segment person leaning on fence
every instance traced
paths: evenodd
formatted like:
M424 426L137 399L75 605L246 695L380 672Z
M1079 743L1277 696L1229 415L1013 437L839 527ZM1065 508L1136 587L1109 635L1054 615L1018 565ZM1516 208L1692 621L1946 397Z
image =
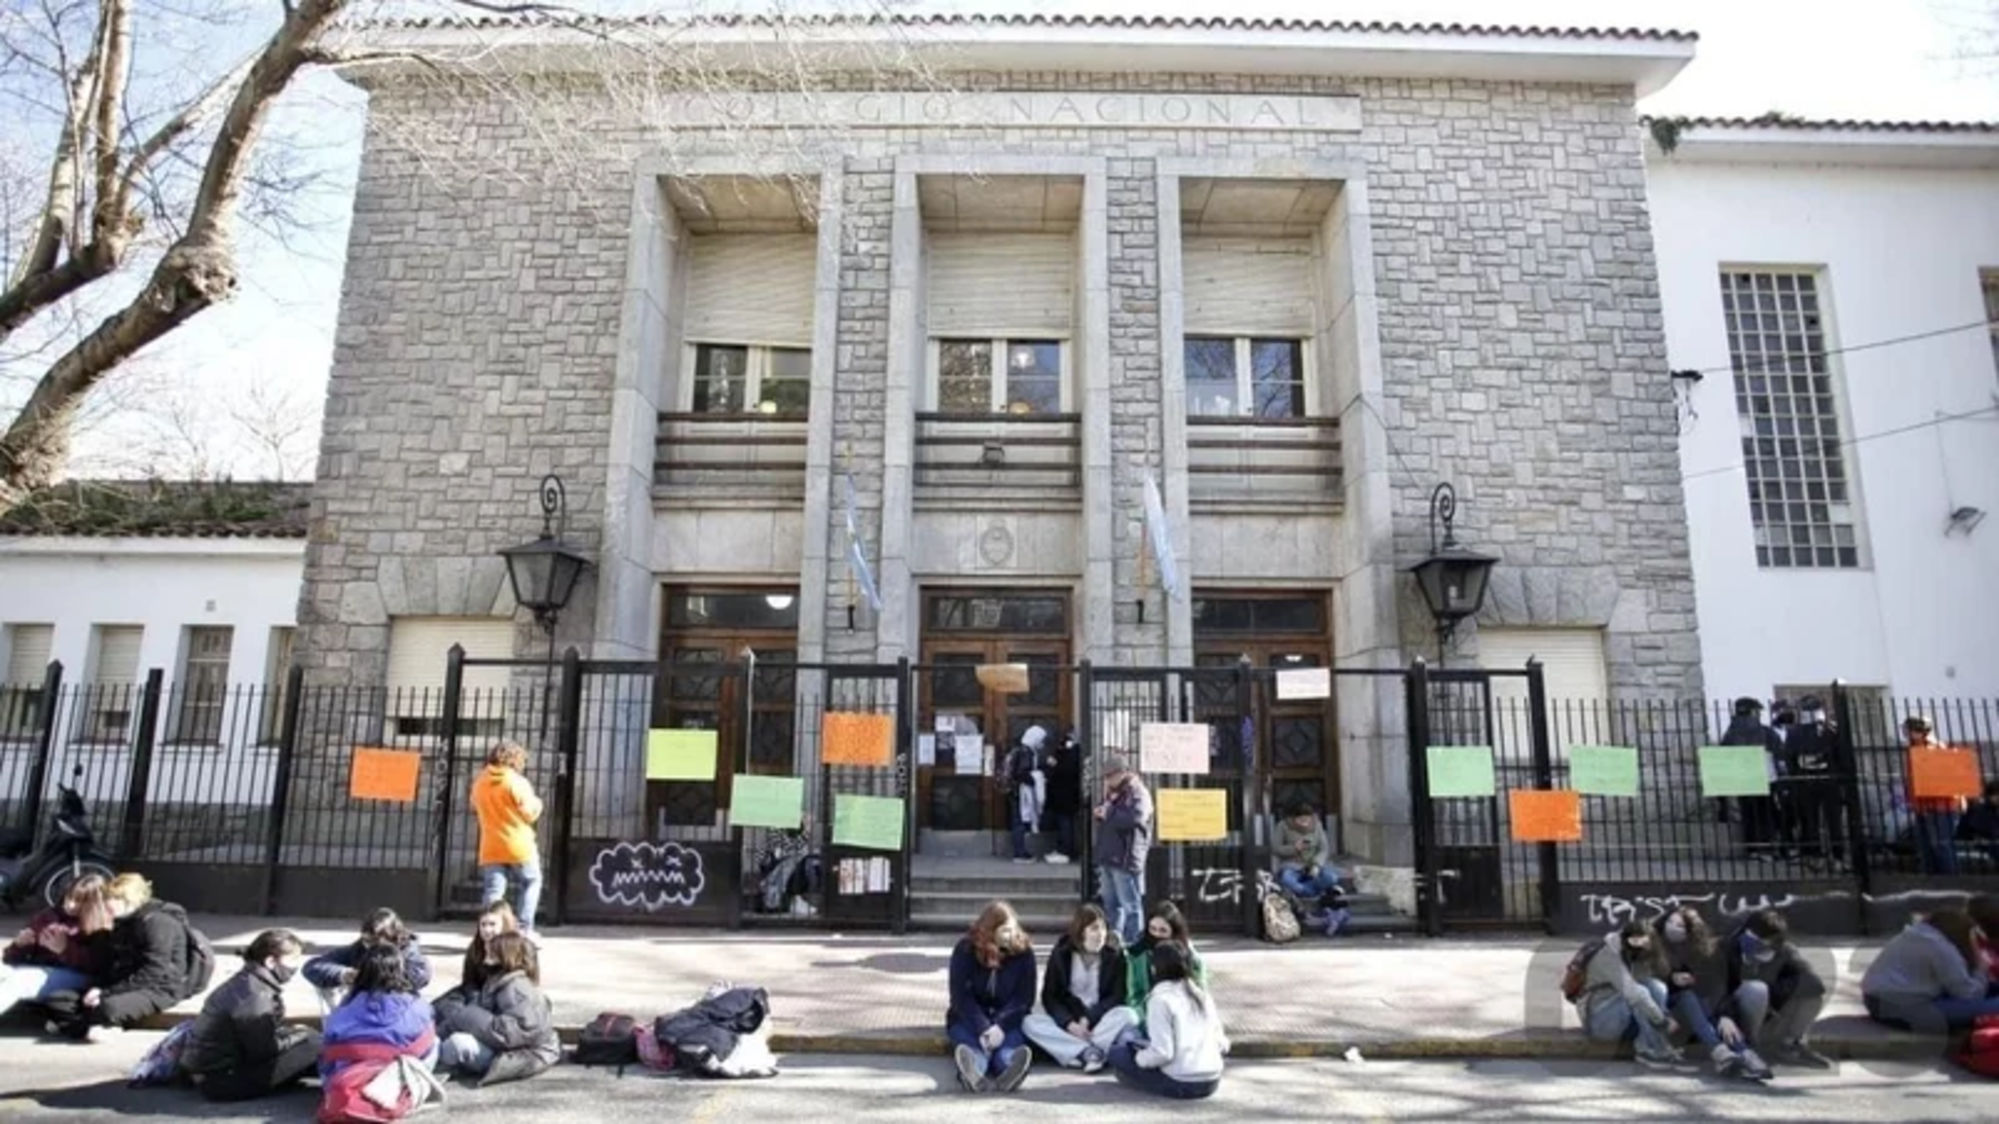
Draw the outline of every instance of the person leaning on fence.
M179 1069L210 1102L236 1102L271 1095L313 1074L320 1050L320 1035L305 1027L285 1021L284 987L304 963L303 944L296 934L282 929L262 932L243 951L244 968L206 997L179 1058Z
M106 894L108 882L99 875L84 875L67 889L60 907L37 912L0 955L0 1017L22 1002L42 1003L55 994L66 991L79 995L88 990L101 967L94 935L110 930L113 921Z
M1881 949L1861 979L1861 993L1868 1015L1879 1023L1925 1033L1939 1033L1968 1029L1981 1017L1999 1015L1999 991L1990 980L1978 942L1979 928L1966 910L1952 908L1937 911L1913 921Z
M1683 907L1665 916L1659 930L1668 967L1668 1013L1706 1049L1717 1074L1764 1082L1772 1076L1767 1064L1748 1044L1746 1037L1732 1018L1722 1013L1727 997L1727 962L1721 939L1714 933L1696 908Z
M1101 902L1114 932L1128 948L1140 939L1143 914L1143 886L1153 821L1153 803L1150 792L1124 755L1113 753L1103 759L1105 797L1092 812L1099 825L1095 835L1093 859L1098 870Z
M1147 999L1146 1038L1143 1044L1130 1039L1111 1053L1111 1064L1119 1083L1144 1092L1176 1099L1204 1099L1218 1089L1229 1044L1220 1014L1207 990L1193 976L1190 950L1176 942L1167 942L1154 949L1153 962L1156 984Z
M213 970L191 930L185 910L176 904L153 899L151 883L138 874L124 873L111 880L104 894L114 922L110 929L91 936L94 953L103 968L91 987L81 991L62 989L47 996L51 1033L78 1039L93 1038L99 1029L128 1027L199 993L207 985L206 972Z
M968 934L957 942L950 959L948 975L949 999L946 1029L958 1082L968 1092L1012 1092L1020 1088L1032 1063L1022 1028L1035 1003L1036 963L1031 941L1010 905L995 901L984 908Z
M1971 757L1971 751L1946 745L1935 737L1930 719L1920 715L1910 715L1904 720L1903 729L1910 757L1908 770L1910 807L1915 819L1915 833L1923 872L1932 874L1957 875L1959 868L1956 843L1960 823L1966 808L1966 801L1959 797L1918 796L1914 791L1915 757L1918 750Z
M1773 794L1781 790L1784 741L1777 731L1763 722L1763 703L1752 697L1742 697L1734 701L1732 721L1719 744L1730 746L1755 746L1764 752L1766 773ZM1738 798L1744 841L1751 858L1761 861L1772 861L1780 844L1788 850L1789 842L1788 820L1780 817L1775 795Z
M1832 1069L1832 1062L1810 1046L1810 1033L1827 1000L1827 986L1792 941L1785 917L1773 909L1754 913L1724 943L1728 974L1727 997L1722 1012L1739 1026L1758 1055L1778 1064L1820 1069Z
M1042 1012L1029 1015L1022 1024L1025 1036L1061 1066L1095 1073L1107 1065L1110 1050L1139 1023L1135 1011L1126 1005L1128 983L1125 958L1099 906L1087 903L1077 909L1067 932L1059 939L1049 957L1041 994Z
M378 908L362 920L359 939L314 957L305 964L303 976L319 993L323 1004L329 1009L339 1006L345 993L354 983L359 965L368 951L377 945L386 945L396 950L406 961L406 975L418 990L428 986L431 979L430 965L416 936L410 932L394 909Z
M1635 1041L1634 1058L1639 1064L1656 1069L1679 1065L1683 1056L1669 1041L1677 1026L1668 1012L1668 962L1660 947L1660 939L1647 922L1633 920L1605 939L1603 945L1586 961L1584 990L1577 1002L1582 1023L1589 1038L1604 1042Z
M410 1057L429 1069L437 1060L440 1045L433 1024L433 1007L419 995L420 986L410 975L411 962L393 945L385 942L366 945L354 959L352 979L344 1001L326 1017L318 1064L321 1079L325 1082L353 1063Z
M470 798L480 827L479 862L485 904L505 898L510 878L515 882L516 910L522 932L531 936L542 883L542 876L535 825L543 813L543 803L524 774L528 758L524 746L505 740L497 744L488 755L487 767L474 783Z
M533 952L523 933L501 933L488 942L485 978L476 991L456 990L439 999L435 1007L437 1028L443 1036L437 1062L438 1069L477 1078L480 1086L533 1077L557 1063L561 1052L550 1003L532 972Z

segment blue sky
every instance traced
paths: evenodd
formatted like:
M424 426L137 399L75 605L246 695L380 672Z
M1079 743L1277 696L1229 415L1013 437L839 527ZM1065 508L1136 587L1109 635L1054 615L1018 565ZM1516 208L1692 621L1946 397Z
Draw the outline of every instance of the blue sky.
M1661 114L1753 115L1773 109L1806 116L1914 119L1999 119L1999 65L1969 66L1954 58L1976 27L1999 24L1991 0L1878 0L1844 7L1791 0L1418 0L1348 4L1155 0L1141 3L1066 3L941 0L920 7L953 11L1325 17L1554 25L1667 27L1701 33L1697 59L1675 82L1641 108ZM352 188L359 156L363 99L327 74L312 76L294 91L276 128L310 145L328 174L304 211L309 227L280 243L255 235L246 240L244 282L237 300L200 318L147 355L148 366L192 387L196 425L214 425L216 446L228 450L237 438L218 404L241 396L257 380L275 381L300 403L317 403L323 392L331 355ZM79 441L80 472L109 465L132 440L129 421L106 426ZM244 449L226 460L242 475L257 472L258 460ZM651 7L614 0L597 7Z

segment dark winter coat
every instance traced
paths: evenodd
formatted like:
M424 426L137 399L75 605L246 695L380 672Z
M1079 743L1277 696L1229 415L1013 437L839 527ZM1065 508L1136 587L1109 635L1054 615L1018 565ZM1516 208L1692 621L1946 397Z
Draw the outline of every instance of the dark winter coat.
M1810 778L1830 778L1839 768L1839 759L1837 738L1831 727L1822 723L1799 723L1793 727L1784 740L1783 751L1789 775Z
M1093 858L1096 864L1143 876L1149 847L1153 820L1153 803L1149 791L1134 773L1107 801L1109 811L1096 829Z
M342 975L357 966L371 942L363 938L314 957L307 962L302 972L307 981L315 987L325 990L335 990L349 985ZM419 989L429 986L432 977L429 963L416 938L412 935L401 948L406 973L411 984Z
M102 996L96 1019L107 1025L126 1026L169 1008L194 994L187 976L189 925L185 911L175 903L149 901L101 935L95 951L106 966L97 984Z
M1009 1032L1018 1032L1035 1003L1036 959L1031 949L1004 957L997 968L988 968L979 962L970 937L960 938L952 953L948 974L950 999L946 1027L961 1027L979 1036L994 1024Z
M1073 742L1066 741L1059 746L1045 753L1043 759L1043 768L1046 775L1046 812L1056 815L1076 815L1082 804L1081 752Z
M1726 941L1715 940L1712 952L1703 952L1691 938L1678 944L1662 939L1662 947L1669 963L1669 976L1684 973L1693 976L1693 984L1687 988L1671 987L1672 992L1690 991L1698 997L1706 1011L1715 1011L1727 995L1728 971Z
M1767 963L1759 963L1745 954L1743 938L1747 928L1738 927L1724 941L1723 948L1726 965L1726 996L1733 997L1743 984L1751 981L1764 983L1769 988L1772 1012L1779 1009L1793 997L1827 994L1824 982L1793 944L1788 941L1779 946L1775 958Z
M79 921L58 909L46 909L32 916L25 928L34 934L35 942L28 945L8 944L0 956L7 965L29 965L66 968L95 976L99 965L97 953L100 946L89 937L81 933ZM50 930L61 931L67 939L61 955L49 952L40 942L42 934Z
M663 1045L670 1045L677 1056L686 1059L690 1067L700 1072L726 1062L734 1054L739 1038L757 1031L769 1016L768 992L761 988L738 987L706 999L689 1008L656 1020L654 1028L655 1037Z
M420 1058L433 1054L439 1041L433 1028L433 1008L422 996L406 993L361 992L352 994L324 1020L322 1046L329 1050L335 1047L357 1045L388 1047L403 1055ZM329 1078L352 1062L328 1057L323 1053L318 1067L322 1079Z
M226 1073L267 1062L311 1035L305 1027L284 1023L283 983L262 963L248 964L206 998L179 1059L180 1070L194 1076Z
M551 1005L545 994L523 972L511 972L488 979L474 991L461 986L436 1002L436 1022L440 1035L468 1033L497 1053L490 1069L477 1082L483 1086L531 1077L554 1065L560 1059L560 1043L552 1021Z
M1767 725L1757 715L1736 715L1719 743L1726 746L1757 746L1763 749L1768 759L1778 763L1780 776L1785 770L1785 740L1775 729Z
M1093 1027L1112 1009L1126 1004L1128 982L1126 959L1116 939L1109 940L1099 955L1099 995L1095 1004L1086 1010L1071 990L1074 958L1079 951L1066 933L1056 944L1049 960L1042 987L1041 999L1044 1012L1059 1026L1066 1027L1080 1019Z

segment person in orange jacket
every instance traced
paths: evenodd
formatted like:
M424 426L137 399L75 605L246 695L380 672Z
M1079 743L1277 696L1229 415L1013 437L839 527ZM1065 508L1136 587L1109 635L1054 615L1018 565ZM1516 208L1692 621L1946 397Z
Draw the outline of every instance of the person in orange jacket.
M516 911L522 932L532 934L541 889L542 875L535 827L544 805L523 773L528 758L524 747L517 743L503 740L488 754L487 767L473 784L470 800L480 825L478 862L483 885L483 905L505 899L510 878L516 883Z
M1955 841L1966 801L1959 797L1916 796L1914 790L1914 751L1921 749L1969 755L1971 751L1947 745L1935 737L1931 721L1925 715L1910 715L1905 719L1903 727L1910 755L1910 805L1915 817L1915 832L1922 868L1925 873L1955 875L1959 872Z

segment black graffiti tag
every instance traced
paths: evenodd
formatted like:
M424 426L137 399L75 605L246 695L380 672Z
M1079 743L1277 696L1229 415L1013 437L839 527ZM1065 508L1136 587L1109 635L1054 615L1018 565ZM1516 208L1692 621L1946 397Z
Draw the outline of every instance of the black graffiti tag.
M672 841L658 842L619 842L598 852L588 875L599 899L606 905L618 904L656 911L671 905L694 907L706 883L700 852Z

